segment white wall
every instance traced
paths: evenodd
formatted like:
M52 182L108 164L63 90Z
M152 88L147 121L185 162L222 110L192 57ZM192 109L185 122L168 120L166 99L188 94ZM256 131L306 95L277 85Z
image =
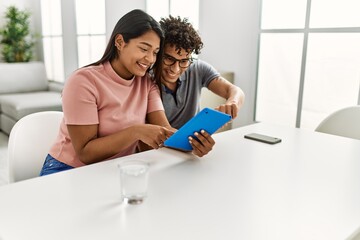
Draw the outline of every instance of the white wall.
M253 122L254 111L255 107L255 94L258 42L258 31L260 23L260 0L224 0L220 1L214 0L200 0L200 23L199 27L204 45L200 58L210 63L219 70L232 71L235 73L235 84L243 89L246 96L245 103L238 118L233 123L233 127L237 127L249 124Z
M210 63L216 68L221 71L233 71L235 74L235 84L243 89L246 95L245 103L238 118L233 123L233 127L238 127L252 123L255 109L255 92L258 43L260 14L260 0L200 0L200 22L199 26L204 45L200 58ZM109 38L114 27L119 18L129 11L136 8L146 10L146 0L106 0L106 10L107 38ZM35 14L34 27L36 27L37 31L41 31L40 18L39 0L1 0L0 9L0 13L2 16L6 7L11 4L28 8ZM41 48L36 51L41 54Z
M128 12L134 9L141 9L145 11L146 9L146 0L106 0L106 25L107 39L109 39L111 35L113 29L120 18Z

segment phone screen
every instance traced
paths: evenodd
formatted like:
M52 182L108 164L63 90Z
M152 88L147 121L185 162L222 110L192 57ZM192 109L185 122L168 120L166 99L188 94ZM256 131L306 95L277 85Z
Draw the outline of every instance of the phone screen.
M252 133L244 135L245 138L262 142L270 144L275 144L281 142L281 139L276 137L269 136L257 133Z

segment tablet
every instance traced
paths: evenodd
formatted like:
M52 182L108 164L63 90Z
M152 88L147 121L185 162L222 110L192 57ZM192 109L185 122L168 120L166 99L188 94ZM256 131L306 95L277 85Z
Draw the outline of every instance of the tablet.
M231 116L222 112L208 108L205 108L192 118L186 123L164 142L164 146L184 151L192 151L192 147L189 142L188 137L191 136L196 139L193 132L199 132L202 130L204 130L211 135L212 134L225 124L231 120Z

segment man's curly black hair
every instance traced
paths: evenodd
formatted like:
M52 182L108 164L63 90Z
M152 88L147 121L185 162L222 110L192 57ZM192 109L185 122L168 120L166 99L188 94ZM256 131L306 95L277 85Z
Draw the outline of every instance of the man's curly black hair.
M187 18L182 19L178 16L179 17L174 17L170 15L168 18L161 18L160 23L161 27L165 34L165 44L169 44L175 46L179 52L181 48L192 53L199 54L203 46L203 42L201 40L200 36L190 23L189 23Z

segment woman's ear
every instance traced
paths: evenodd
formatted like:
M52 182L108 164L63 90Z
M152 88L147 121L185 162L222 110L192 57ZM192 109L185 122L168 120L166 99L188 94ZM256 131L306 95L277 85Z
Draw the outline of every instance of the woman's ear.
M118 34L115 39L115 45L118 50L121 50L122 46L123 48L124 43L123 36L120 34Z

